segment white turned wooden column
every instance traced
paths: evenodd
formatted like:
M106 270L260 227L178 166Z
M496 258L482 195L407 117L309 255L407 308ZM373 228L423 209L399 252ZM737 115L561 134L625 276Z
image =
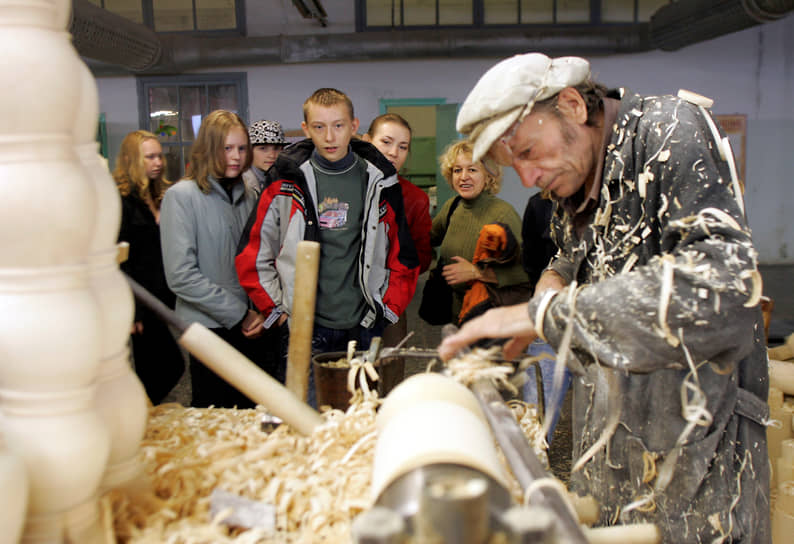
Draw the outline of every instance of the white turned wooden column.
M7 450L3 437L0 434L0 526L3 530L3 537L8 542L17 542L20 537L24 523L27 506L28 490L28 484L26 467L18 456Z
M100 361L97 380L96 407L111 436L110 458L102 481L102 490L112 489L142 475L142 466L138 457L139 447L145 431L148 411L145 390L131 366L128 342L134 311L134 305L131 290L118 266L116 240L118 235L121 215L120 195L105 160L98 152L98 144L95 139L99 110L96 83L88 67L80 63L80 76L82 92L74 133L77 153L95 193L95 224L88 257L90 284L100 310Z
M66 29L70 0L0 0L0 88L4 89L0 110L0 259L0 430L8 449L23 462L28 482L27 516L21 542L96 542L101 535L97 522L97 494L106 468L111 445L107 424L99 416L96 405L97 383L107 318L95 290L89 261L98 224L99 192L80 156L75 134L82 123L96 125L96 89L85 91L83 78L85 67L74 49ZM88 108L83 102L86 95L95 104ZM10 492L0 488L0 495Z

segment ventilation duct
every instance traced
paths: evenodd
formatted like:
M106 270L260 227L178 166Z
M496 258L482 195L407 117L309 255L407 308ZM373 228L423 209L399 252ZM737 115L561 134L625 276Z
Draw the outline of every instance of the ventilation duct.
M553 56L574 55L591 56L641 52L656 48L671 50L733 32L753 25L778 19L794 9L794 0L680 0L664 6L654 14L649 24L621 25L593 27L536 27L489 29L446 29L249 37L241 36L224 37L201 35L158 35L148 28L97 7L86 0L74 0L70 31L73 35L75 46L96 75L149 74L174 74L192 70L215 67L350 61L376 61L404 59L502 57L534 50Z
M629 30L621 27L596 30L570 29L544 29L540 31L510 30L488 31L454 30L382 32L256 37L216 37L164 35L158 38L162 51L157 63L140 69L141 63L131 64L126 55L115 55L111 51L95 57L92 51L110 47L111 43L95 44L89 49L78 46L79 53L88 59L88 65L96 75L119 75L131 72L153 74L175 74L193 70L212 67L354 61L374 61L434 58L464 58L506 56L533 50L543 51L552 56L580 54L596 55L626 53L648 50L647 25L640 25Z
M73 43L80 55L108 64L121 66L132 72L143 72L157 64L162 54L162 47L158 35L147 27L133 22L94 5L86 0L74 0L69 28L73 38Z
M650 38L652 47L667 51L673 51L692 44L744 29L756 25L773 21L781 18L794 9L794 0L679 0L670 4L666 4L654 13L650 21Z
M375 61L430 58L464 58L498 56L507 56L532 50L540 50L556 56L587 52L592 55L635 52L649 49L644 25L631 31L621 28L593 30L573 29L546 29L530 32L523 30L454 30L347 33L239 38L217 38L170 36L162 36L163 56L155 71L176 72L193 69L234 65L255 65L353 61Z

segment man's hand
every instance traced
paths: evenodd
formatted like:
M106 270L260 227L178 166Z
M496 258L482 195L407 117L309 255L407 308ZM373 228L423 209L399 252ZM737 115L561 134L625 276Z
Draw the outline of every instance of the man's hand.
M440 355L443 360L448 360L463 348L478 340L485 338L511 338L503 347L503 355L505 359L511 360L525 351L527 347L538 336L528 315L526 303L492 309L484 314L465 323L458 332L445 338L438 349Z
M246 314L241 326L242 332L245 337L251 339L261 336L264 332L263 323L264 325L264 316L260 313L249 309Z

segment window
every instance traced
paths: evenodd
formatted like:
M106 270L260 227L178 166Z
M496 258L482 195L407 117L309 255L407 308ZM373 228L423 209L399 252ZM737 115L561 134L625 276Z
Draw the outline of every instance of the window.
M447 104L445 98L380 98L380 113L397 113L407 120L412 129L411 149L402 171L403 175L426 192L430 200L430 215L435 215L440 205L453 196L454 192L441 174L438 159L448 144L460 137L455 128L455 122L460 104Z
M558 24L630 24L647 22L657 9L672 0L358 0L357 30L380 30L384 28L467 26Z
M143 9L143 3L139 0L89 0L94 4L116 14L141 24L144 24Z
M159 135L168 164L167 178L171 180L178 180L183 176L189 156L190 148L198 132L202 120L209 113L217 109L224 109L235 112L247 123L248 119L247 87L246 73L215 74L182 76L155 76L138 78L138 87L140 127Z
M133 21L147 26L158 32L232 31L242 32L244 25L244 0L89 0L94 4Z

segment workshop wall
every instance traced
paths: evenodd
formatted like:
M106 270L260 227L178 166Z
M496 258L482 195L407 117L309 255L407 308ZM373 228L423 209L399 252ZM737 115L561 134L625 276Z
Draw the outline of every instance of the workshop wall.
M624 86L643 94L668 94L684 88L715 99L714 114L744 114L748 118L745 155L747 212L761 261L765 263L794 263L794 222L790 222L787 208L793 204L791 178L794 170L794 14L783 19L672 52L655 51L644 53L590 58L597 80L611 86ZM482 74L500 58L470 60L448 59L403 61L300 64L265 66L240 66L204 71L247 72L249 111L250 120L265 118L277 119L288 129L298 128L302 119L302 102L318 87L336 87L351 95L363 131L379 112L379 98L445 98L447 103L461 102ZM128 132L138 128L136 81L134 77L98 77L101 110L106 117L111 167L122 138ZM522 188L512 170L506 177L501 196L514 204L520 214L532 191Z

